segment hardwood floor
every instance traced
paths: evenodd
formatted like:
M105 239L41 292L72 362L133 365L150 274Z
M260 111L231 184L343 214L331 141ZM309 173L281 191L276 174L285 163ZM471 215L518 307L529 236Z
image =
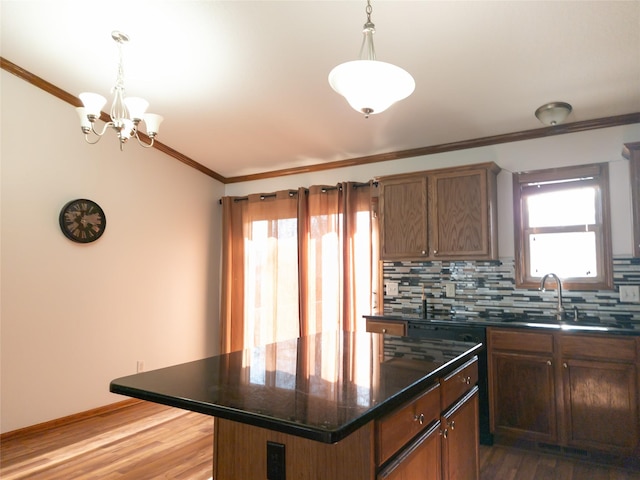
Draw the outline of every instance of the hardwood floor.
M0 447L0 479L5 480L32 479L42 480L109 479L139 480L168 479L209 480L212 475L212 451L213 419L207 416L146 402L140 402L120 409L29 434L4 438ZM481 480L640 480L640 473L596 465L546 454L498 446L489 447L481 446Z

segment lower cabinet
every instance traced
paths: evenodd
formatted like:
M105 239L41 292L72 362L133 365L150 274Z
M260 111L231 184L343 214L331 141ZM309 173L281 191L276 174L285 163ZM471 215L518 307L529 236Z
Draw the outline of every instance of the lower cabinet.
M563 446L623 455L632 455L640 450L640 414L638 381L639 375L640 339L633 337L620 337L576 334L559 332L547 333L532 333L517 329L488 328L489 384L492 432L497 435Z
M398 460L383 470L378 476L378 480L441 480L440 465L441 449L440 422L435 422L430 428L408 447L405 450Z
M479 480L479 427L478 420L479 410L477 382L478 378L477 357L474 358L444 378L440 379L439 383L412 402L401 407L376 422L377 465L381 467L376 480Z
M443 414L441 422L442 444L442 480L450 480L479 479L479 434L478 421L479 407L477 386L474 389L449 410Z
M617 453L629 453L640 447L640 436L639 413L637 349L633 338L614 339L579 337L560 337L562 380L564 391L564 408L563 423L564 439L567 445L578 448L602 450Z

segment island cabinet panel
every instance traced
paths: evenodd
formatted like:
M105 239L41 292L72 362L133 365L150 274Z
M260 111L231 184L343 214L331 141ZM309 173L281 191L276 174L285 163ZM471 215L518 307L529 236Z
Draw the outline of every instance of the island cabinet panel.
M432 425L429 429L418 437L395 462L393 462L378 474L377 480L441 480L441 468L439 459L441 458L441 441L440 422L438 421Z
M450 407L457 400L470 390L478 381L478 360L475 356L474 358L444 378L440 380L441 388L441 408L443 411Z
M376 452L377 464L381 465L398 452L413 438L428 426L440 417L440 386L436 384L422 395L391 413L376 422Z
M498 257L497 244L497 196L496 179L500 169L494 162L474 165L383 177L379 179L381 188L380 197L380 252L382 260L413 259L422 260L431 259L494 259Z
M214 480L267 479L267 441L285 445L286 478L300 480L335 479L372 480L376 476L373 454L373 426L372 422L362 427L338 443L327 444L304 438L237 422L216 418L214 425Z
M479 479L479 435L478 420L479 408L477 387L475 387L462 399L451 408L443 414L441 422L442 434L442 480Z
M489 380L491 423L494 434L501 435L625 457L637 455L640 451L640 414L639 375L640 337L630 337L606 335L584 335L567 332L531 333L519 329L488 328Z

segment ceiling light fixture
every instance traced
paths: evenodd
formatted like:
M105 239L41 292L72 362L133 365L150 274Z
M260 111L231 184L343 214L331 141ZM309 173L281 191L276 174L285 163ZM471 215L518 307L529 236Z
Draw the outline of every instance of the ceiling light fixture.
M563 102L550 102L540 107L535 111L535 115L539 120L542 123L549 126L554 126L563 122L572 111L572 107L570 104Z
M328 78L331 87L338 93L345 97L350 105L357 111L364 113L366 119L372 114L381 113L395 103L409 96L415 90L415 82L412 76L403 69L394 65L376 60L373 38L375 31L375 26L371 21L372 6L369 0L367 0L366 14L367 18L363 31L363 41L361 46L359 60L351 61L339 65L332 69Z
M120 143L120 150L123 150L123 146L129 138L135 137L140 145L147 148L152 147L163 117L157 114L145 113L149 102L139 97L125 97L122 46L129 41L129 37L124 33L114 30L111 35L114 41L118 44L119 54L119 63L116 83L112 90L114 97L111 107L110 114L111 121L106 123L100 132L96 131L95 126L96 119L100 118L102 108L107 100L99 94L86 92L80 94L79 96L84 106L76 108L81 122L81 128L87 142L95 145L102 137L109 126L117 132ZM142 120L146 125L146 134L150 140L149 144L145 143L139 138L138 126ZM94 142L88 138L91 133L97 137Z

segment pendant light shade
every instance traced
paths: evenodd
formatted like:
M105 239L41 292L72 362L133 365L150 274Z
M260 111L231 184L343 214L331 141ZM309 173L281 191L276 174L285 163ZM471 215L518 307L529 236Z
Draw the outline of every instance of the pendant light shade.
M389 63L372 60L354 60L337 66L329 73L329 82L333 90L345 97L351 107L365 115L381 113L398 101L408 97L415 90L415 82L412 76L401 68Z
M367 20L363 28L363 39L359 60L350 61L339 65L332 69L328 78L329 84L336 92L345 97L352 108L364 114L367 119L369 115L383 112L396 102L408 97L415 90L415 82L412 76L401 68L392 64L376 60L373 39L375 31L375 26L371 21L372 6L368 0L366 10Z

